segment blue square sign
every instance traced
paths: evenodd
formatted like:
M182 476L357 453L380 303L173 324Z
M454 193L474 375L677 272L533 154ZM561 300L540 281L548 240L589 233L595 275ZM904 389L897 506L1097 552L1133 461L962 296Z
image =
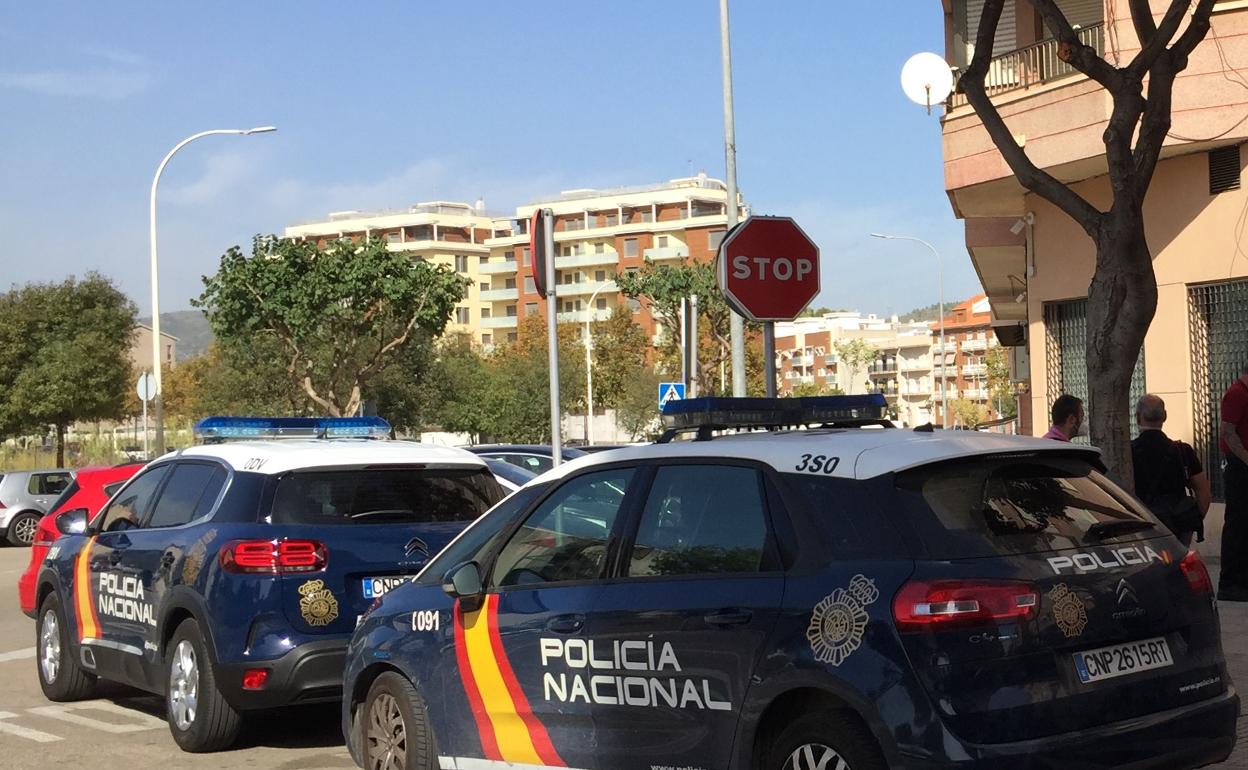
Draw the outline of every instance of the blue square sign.
M678 400L682 400L685 398L686 388L684 383L676 382L664 382L659 384L658 389L658 405L661 410L669 401Z

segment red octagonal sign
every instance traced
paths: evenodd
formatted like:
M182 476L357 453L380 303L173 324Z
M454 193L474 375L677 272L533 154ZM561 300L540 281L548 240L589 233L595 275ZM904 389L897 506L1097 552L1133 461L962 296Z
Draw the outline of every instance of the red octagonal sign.
M820 290L818 247L790 217L751 216L731 231L720 245L717 262L717 282L731 307L740 314L754 321L791 321L813 300Z

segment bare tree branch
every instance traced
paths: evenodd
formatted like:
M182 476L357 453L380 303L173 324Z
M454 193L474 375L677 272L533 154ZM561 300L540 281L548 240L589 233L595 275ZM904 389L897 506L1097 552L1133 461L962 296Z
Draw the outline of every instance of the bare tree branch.
M1135 193L1138 200L1142 200L1150 185L1163 147L1172 125L1172 91L1177 72L1171 65L1170 58L1157 62L1152 69L1149 80L1147 104L1133 156Z
M1198 0L1188 27L1171 48L1171 57L1181 57L1182 61L1175 60L1176 71L1182 71L1187 65L1186 59L1204 39L1210 30L1210 21L1215 0Z
M1079 71L1099 83L1107 89L1113 91L1121 84L1121 73L1101 57L1096 50L1082 42L1080 38L1054 0L1032 0L1033 7L1044 18L1046 25L1062 45L1060 57ZM984 21L989 17L989 7L1003 4L989 0L985 4L984 14L980 24L979 36L982 40L984 34ZM1000 13L999 7L992 24L992 34L994 38ZM979 54L979 43L976 45L976 58Z
M1134 78L1139 79L1152 68L1153 64L1167 52L1167 48L1177 33L1186 12L1191 4L1191 0L1172 0L1156 32L1126 68ZM1132 3L1132 19L1138 24L1137 11L1134 3ZM1148 17L1151 24L1151 10L1147 10ZM1210 8L1212 8L1212 0L1210 0ZM1147 1L1142 4L1148 6Z
M1142 48L1146 47L1157 33L1157 27L1153 20L1150 0L1128 0L1129 7L1136 33Z

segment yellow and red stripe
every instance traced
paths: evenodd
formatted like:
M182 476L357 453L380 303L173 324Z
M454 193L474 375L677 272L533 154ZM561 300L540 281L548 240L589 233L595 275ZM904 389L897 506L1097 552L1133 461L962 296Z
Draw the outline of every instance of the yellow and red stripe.
M464 612L457 601L455 612L455 642L460 674L477 725L486 759L522 764L567 767L555 749L544 726L533 712L508 660L498 629L498 594L486 595L482 608L471 612Z
M76 557L73 576L74 586L75 613L79 630L79 641L100 638L99 621L96 609L92 599L91 586L90 557L96 538L91 536Z

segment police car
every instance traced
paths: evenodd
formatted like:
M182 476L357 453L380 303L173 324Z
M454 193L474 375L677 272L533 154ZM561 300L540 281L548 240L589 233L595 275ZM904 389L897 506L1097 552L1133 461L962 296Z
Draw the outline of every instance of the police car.
M762 768L766 770L1115 767L1180 769L1225 759L1233 749L1239 700L1226 671L1209 574L1141 505L1104 476L1095 449L993 434L894 429L881 419L882 397L809 400L697 400L669 405L664 417L697 439L621 449L563 464L520 490L466 530L410 584L386 596L366 616L348 648L342 722L352 757L366 768L481 770L492 768ZM721 435L731 427L754 427L754 432Z
M413 577L428 558L504 495L481 459L461 450L367 438L389 434L381 419L209 419L196 426L201 439L222 442L191 447L155 460L117 492L89 528L81 515L58 523L70 533L53 544L37 580L37 669L43 693L54 702L87 698L97 678L117 681L166 696L169 726L177 743L187 751L209 751L229 747L239 731L242 711L339 699L345 648L358 619L379 595Z

